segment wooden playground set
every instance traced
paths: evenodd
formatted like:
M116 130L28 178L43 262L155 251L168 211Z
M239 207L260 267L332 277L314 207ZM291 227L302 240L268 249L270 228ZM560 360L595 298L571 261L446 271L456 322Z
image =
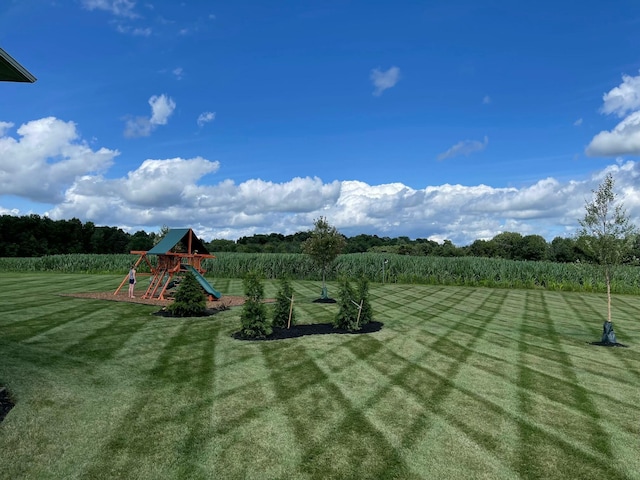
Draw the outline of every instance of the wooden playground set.
M202 260L216 257L210 254L202 241L198 239L191 228L169 230L163 239L149 251L131 251L131 254L140 255L132 267L137 270L139 265L145 261L151 273L138 273L137 276L150 276L149 284L142 298L164 300L168 290L179 282L182 276L187 272L192 273L204 291L210 301L219 300L223 295L210 285L203 275L206 271L202 266ZM115 296L130 278L128 273L114 293ZM150 255L157 256L157 262L153 263L149 258Z

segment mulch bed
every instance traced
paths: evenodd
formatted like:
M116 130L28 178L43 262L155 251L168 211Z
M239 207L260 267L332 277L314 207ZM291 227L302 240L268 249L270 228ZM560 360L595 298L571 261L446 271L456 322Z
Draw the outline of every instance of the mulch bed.
M2 422L8 413L14 406L14 404L10 397L8 392L5 387L0 387L0 422Z
M152 305L161 307L165 307L174 301L170 298L164 300L152 299L144 299L140 297L129 298L127 291L122 291L115 295L111 292L102 292L80 293L62 294L65 296L80 298L84 298L122 302L141 304ZM207 309L219 311L222 308L226 308L243 305L245 301L245 296L237 296L223 295L220 300L211 301L207 301Z
M614 343L610 342L606 342L598 341L596 342L589 342L589 344L595 346L614 347L623 347L627 348L627 345L622 344L617 342Z
M201 315L197 315L196 317L206 317L214 315L220 312L228 309L228 307L222 305L217 308L207 308L203 311ZM189 318L184 316L175 315L165 307L162 307L162 309L158 311L153 313L152 315L157 316L168 318Z
M373 321L363 325L361 329L357 331L351 331L336 328L330 323L298 325L291 326L288 330L287 328L274 327L272 332L269 336L258 338L245 338L237 331L232 337L239 340L252 341L262 341L279 340L292 338L296 338L309 335L344 334L350 334L354 335L371 333L380 331L383 325L382 322Z

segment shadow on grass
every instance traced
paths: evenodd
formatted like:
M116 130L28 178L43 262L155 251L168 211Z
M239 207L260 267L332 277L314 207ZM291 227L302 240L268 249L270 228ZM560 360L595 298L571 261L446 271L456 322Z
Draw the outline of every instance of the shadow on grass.
M12 408L13 408L14 404L10 397L8 392L5 387L0 387L0 422L2 422L5 417Z

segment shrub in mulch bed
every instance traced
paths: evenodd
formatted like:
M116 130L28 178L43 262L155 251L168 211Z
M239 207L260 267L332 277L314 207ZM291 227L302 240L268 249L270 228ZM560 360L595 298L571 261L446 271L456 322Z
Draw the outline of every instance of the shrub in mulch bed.
M189 317L202 316L206 309L206 298L202 290L195 277L191 272L187 272L180 283L174 302L167 307L167 310L176 316L183 317Z
M240 316L241 324L240 336L247 337L261 338L270 335L272 331L271 321L268 317L266 308L263 302L264 296L264 287L262 281L262 275L256 271L251 271L246 274L243 281L246 299Z
M373 321L361 326L360 330L354 331L350 331L346 329L337 328L331 323L312 324L302 325L292 325L289 329L285 328L274 327L271 334L261 337L253 337L249 338L244 336L239 332L234 333L232 337L238 340L258 341L279 340L300 337L310 335L343 334L349 334L354 335L371 333L380 331L383 325L382 322Z

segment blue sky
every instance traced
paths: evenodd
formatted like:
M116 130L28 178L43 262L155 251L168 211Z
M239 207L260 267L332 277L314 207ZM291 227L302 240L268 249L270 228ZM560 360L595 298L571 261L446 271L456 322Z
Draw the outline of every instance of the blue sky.
M422 1L294 1L264 2L249 1L11 0L0 5L0 45L39 79L35 84L2 83L0 93L0 213L20 215L32 213L151 231L163 225L193 227L203 238L235 238L256 233L291 233L312 228L314 219L323 216L347 236L361 233L452 241L460 246L507 230L547 237L572 235L584 211L584 203L607 172L613 172L621 199L636 223L640 218L640 64L640 4L634 1L594 2Z

